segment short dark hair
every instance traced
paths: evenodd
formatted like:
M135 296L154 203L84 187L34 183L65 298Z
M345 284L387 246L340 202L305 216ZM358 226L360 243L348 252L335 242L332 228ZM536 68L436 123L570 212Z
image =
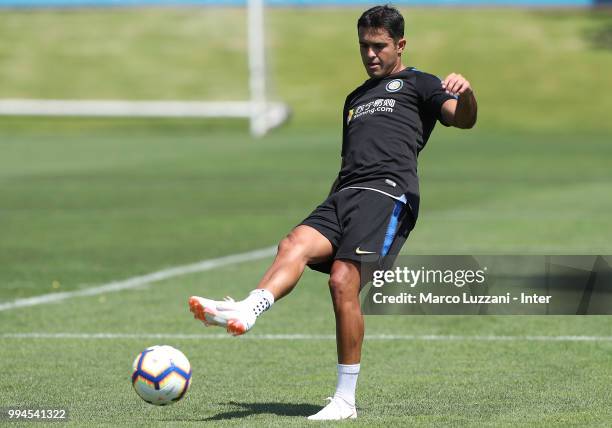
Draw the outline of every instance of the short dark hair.
M377 29L381 28L386 30L389 34L396 42L404 36L404 19L400 12L394 7L387 5L373 7L365 11L358 20L357 24L357 28L373 28Z

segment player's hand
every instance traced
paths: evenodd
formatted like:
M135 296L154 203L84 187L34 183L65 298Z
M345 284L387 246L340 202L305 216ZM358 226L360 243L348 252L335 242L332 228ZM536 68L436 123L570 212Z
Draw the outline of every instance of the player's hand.
M460 96L464 94L468 95L473 92L469 81L465 79L461 74L451 73L443 80L442 84L442 88L449 94L455 96Z

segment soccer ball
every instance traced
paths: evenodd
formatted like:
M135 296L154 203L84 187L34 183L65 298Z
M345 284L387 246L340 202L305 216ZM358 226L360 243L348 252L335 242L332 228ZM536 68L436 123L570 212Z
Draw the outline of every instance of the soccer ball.
M140 353L136 358L133 364L132 384L136 392L147 403L161 406L173 403L180 400L185 394L189 386L192 372L189 361L182 352L170 346L164 345L149 347Z

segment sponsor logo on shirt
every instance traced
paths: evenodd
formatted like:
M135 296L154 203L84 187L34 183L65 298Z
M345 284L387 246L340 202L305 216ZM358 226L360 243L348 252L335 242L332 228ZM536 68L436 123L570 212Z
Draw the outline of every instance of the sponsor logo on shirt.
M354 109L350 109L352 110L349 110L347 118L347 125L349 124L352 118L354 113Z
M389 92L396 92L400 90L403 86L403 81L399 79L395 79L386 84L386 90Z
M383 98L364 104L358 106L353 109L349 110L347 118L347 124L356 119L362 116L369 115L382 112L387 113L393 113L396 100L392 99L381 99Z

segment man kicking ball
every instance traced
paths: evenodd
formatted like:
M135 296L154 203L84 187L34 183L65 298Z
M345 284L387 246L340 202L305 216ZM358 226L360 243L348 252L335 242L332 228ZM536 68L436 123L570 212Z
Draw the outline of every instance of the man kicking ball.
M224 327L233 335L241 335L253 328L258 317L293 289L307 265L329 275L329 285L335 314L338 361L338 376L335 394L327 406L307 419L316 420L334 420L356 418L355 393L360 364L364 325L359 298L359 290L370 279L366 269L375 258L378 268L391 266L417 219L419 207L419 191L416 158L425 145L437 121L446 126L471 129L476 121L477 105L470 83L459 74L450 74L442 81L434 76L403 65L402 56L406 45L403 17L396 9L388 6L376 6L364 12L357 22L361 58L369 79L347 96L344 106L343 117L342 165L329 197L280 242L275 259L255 289L243 301L219 301L193 296L189 299L189 306L195 317L206 324Z

